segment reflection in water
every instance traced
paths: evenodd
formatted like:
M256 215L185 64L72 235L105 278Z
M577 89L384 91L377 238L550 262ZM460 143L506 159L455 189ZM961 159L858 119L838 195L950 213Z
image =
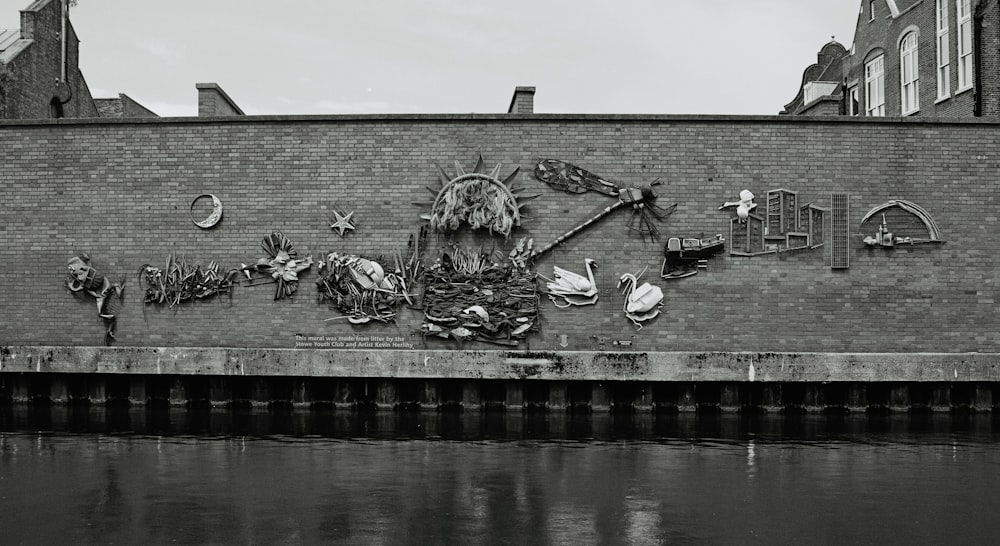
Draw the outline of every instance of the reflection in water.
M755 417L418 413L159 411L136 409L0 407L0 524L5 544L80 543L292 544L305 543L389 544L748 543L990 543L1000 530L993 516L994 493L1000 485L1000 455L995 419L984 415L865 417L825 416Z

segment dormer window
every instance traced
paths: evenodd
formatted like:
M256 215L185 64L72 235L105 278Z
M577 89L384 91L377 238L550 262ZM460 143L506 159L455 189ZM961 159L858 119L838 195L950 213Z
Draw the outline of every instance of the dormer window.
M870 0L868 4L869 10L869 22L874 21L875 17L875 7L876 1L874 0Z

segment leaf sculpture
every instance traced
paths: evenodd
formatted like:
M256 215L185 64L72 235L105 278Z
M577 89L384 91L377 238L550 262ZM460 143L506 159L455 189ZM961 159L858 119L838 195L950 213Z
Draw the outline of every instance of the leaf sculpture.
M480 250L472 250L455 247L451 252L445 252L425 274L425 290L423 299L426 319L421 329L424 335L455 339L460 342L468 339L515 346L533 330L537 330L538 312L538 297L535 285L535 275L518 269L511 265L498 265Z
M268 275L276 285L274 300L281 299L296 292L298 287L298 274L312 266L313 262L311 255L303 259L298 259L298 253L291 241L280 232L275 231L262 240L262 247L268 257L259 259L255 265L251 266L243 265L242 269L250 281L253 272Z
M144 304L166 304L170 307L196 299L203 299L219 294L228 294L240 271L234 268L222 273L217 262L213 261L204 269L198 262L192 266L170 254L166 260L164 268L159 268L149 264L142 265L137 276L145 285Z
M440 189L426 188L436 195L429 212L420 216L429 221L432 229L440 231L455 231L465 224L474 229L485 229L508 238L513 229L519 225L522 217L520 211L526 202L538 196L524 196L519 204L517 196L523 189L513 187L512 183L519 172L518 167L503 180L499 179L501 165L497 164L489 173L484 170L484 159L480 156L472 173L466 173L459 163L455 163L457 175L451 176L439 167L440 175ZM426 207L429 203L416 203Z

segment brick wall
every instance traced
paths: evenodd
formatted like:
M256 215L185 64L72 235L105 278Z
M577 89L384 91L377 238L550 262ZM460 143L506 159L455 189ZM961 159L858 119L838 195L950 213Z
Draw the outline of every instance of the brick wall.
M32 39L32 43L6 64L0 66L0 118L12 119L27 118L52 118L50 103L55 96L62 102L63 115L70 118L87 117L97 117L98 113L85 80L78 67L79 51L79 41L71 25L68 25L67 74L68 85L56 84L61 76L62 48L60 36L61 28L61 10L59 1L51 0L47 2L37 2L22 12L22 39Z
M144 263L162 264L171 251L190 261L235 267L263 256L259 241L272 230L282 230L302 253L320 257L332 251L375 257L403 249L425 210L411 203L434 197L424 188L438 180L438 165L453 174L455 160L470 170L481 152L488 168L500 162L502 178L519 166L518 184L541 196L524 209L530 217L509 241L460 233L458 240L505 252L523 235L545 244L614 202L598 194L569 195L553 190L531 175L538 158L558 158L625 184L663 180L661 204L678 203L677 211L659 226L663 236L729 235L730 214L717 208L749 188L762 204L767 190L782 187L798 192L800 202L830 207L830 192L850 192L851 268L831 270L828 244L816 250L751 257L716 256L701 274L682 280L659 280L663 242L645 243L624 229L628 213L621 210L542 257L535 270L550 277L554 264L583 274L584 258L597 259L598 305L562 311L543 299L541 328L521 348L544 350L916 352L1000 351L996 272L999 265L997 176L1000 123L763 117L537 116L513 119L500 115L417 116L245 117L228 120L0 122L0 264L0 287L4 296L0 345L101 345L103 329L91 299L70 293L64 286L66 260L86 251L102 273L127 279L126 298L118 320L118 346L294 347L294 335L400 336L418 348L450 348L454 342L419 337L420 311L403 310L396 324L353 327L344 321L324 321L341 313L316 303L315 270L304 273L297 296L273 302L273 287L239 287L229 296L167 308L143 305L136 273ZM938 223L947 243L882 250L864 248L860 220L868 210L891 199L907 199L924 207ZM645 270L643 279L661 286L665 295L662 315L638 331L622 314L622 298L614 286L622 273ZM201 193L217 194L226 208L221 223L212 231L195 228L187 211L193 199ZM334 208L354 212L357 229L342 239L328 227ZM434 235L423 260L429 264L447 238Z

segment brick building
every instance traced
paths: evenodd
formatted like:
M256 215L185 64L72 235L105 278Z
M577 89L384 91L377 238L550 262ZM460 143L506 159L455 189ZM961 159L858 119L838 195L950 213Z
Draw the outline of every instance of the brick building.
M848 49L835 42L827 43L818 53L817 63L805 69L800 88L794 100L787 104L781 113L793 115L905 116L964 117L1000 115L1000 2L993 0L862 0L853 45Z
M69 19L68 0L37 0L20 12L20 29L0 29L0 119L79 118L106 117L157 117L154 113L123 93L116 98L94 99L79 66L79 40Z

